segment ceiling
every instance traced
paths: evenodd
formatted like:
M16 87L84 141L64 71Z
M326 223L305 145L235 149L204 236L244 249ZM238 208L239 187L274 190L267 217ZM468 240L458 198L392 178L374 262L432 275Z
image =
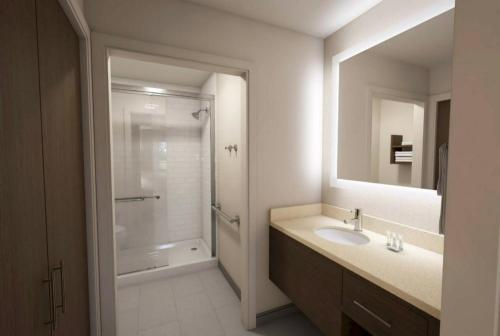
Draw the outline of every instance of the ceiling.
M144 81L179 85L184 86L188 86L200 88L208 78L210 74L209 72L180 67L142 61L131 59L115 57L111 57L111 73L113 77L119 77Z
M433 68L445 64L451 63L453 55L453 38L454 16L454 10L450 10L416 27L393 38L369 50L369 52L382 56L388 57L427 68Z
M318 37L325 38L374 6L383 0L185 0L185 1L224 11L244 17Z

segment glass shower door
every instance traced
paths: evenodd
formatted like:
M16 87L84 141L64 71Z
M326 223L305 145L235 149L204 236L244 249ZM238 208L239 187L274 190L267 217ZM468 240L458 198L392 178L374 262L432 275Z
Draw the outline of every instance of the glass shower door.
M113 146L113 162L115 205L115 227L117 255L117 272L121 274L168 265L168 255L156 247L157 238L161 237L162 241L169 242L167 233L156 230L155 225L159 218L164 217L166 209L161 204L165 196L155 173L157 161L167 154L159 150L154 153L154 147L158 146L155 136L158 131L154 122L164 114L164 97L147 96L118 92L113 92L112 98Z
M112 98L113 171L114 175L115 213L115 230L117 265L118 275L161 267L178 265L210 254L202 240L203 230L204 175L206 140L211 141L203 132L208 119L208 113L192 114L201 110L205 102L195 99L140 94L113 90Z

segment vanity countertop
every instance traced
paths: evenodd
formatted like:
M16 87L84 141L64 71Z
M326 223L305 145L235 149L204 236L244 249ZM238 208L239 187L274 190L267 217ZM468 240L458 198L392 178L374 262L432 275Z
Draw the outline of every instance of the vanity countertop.
M271 220L271 226L349 270L361 276L389 292L395 295L434 317L440 320L442 281L443 255L406 243L402 252L396 253L388 250L385 245L386 240L385 236L364 229L362 233L370 238L370 242L364 245L350 246L337 244L326 240L313 233L315 229L326 227L340 227L345 228L349 226L336 219L322 215L313 215L293 219Z

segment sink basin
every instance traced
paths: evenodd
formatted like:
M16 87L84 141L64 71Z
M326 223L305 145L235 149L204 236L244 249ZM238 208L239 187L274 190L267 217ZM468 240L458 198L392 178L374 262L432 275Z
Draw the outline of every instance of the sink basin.
M362 245L367 244L370 240L367 236L359 232L348 229L329 227L321 228L314 231L315 234L322 238L332 242L344 245Z

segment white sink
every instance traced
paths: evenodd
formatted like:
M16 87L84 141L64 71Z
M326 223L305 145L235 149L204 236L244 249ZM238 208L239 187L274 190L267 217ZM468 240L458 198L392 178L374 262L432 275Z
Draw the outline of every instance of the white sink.
M367 236L359 232L354 231L351 229L347 229L331 227L327 227L314 230L315 234L322 238L332 242L344 245L362 245L367 244L370 240Z

